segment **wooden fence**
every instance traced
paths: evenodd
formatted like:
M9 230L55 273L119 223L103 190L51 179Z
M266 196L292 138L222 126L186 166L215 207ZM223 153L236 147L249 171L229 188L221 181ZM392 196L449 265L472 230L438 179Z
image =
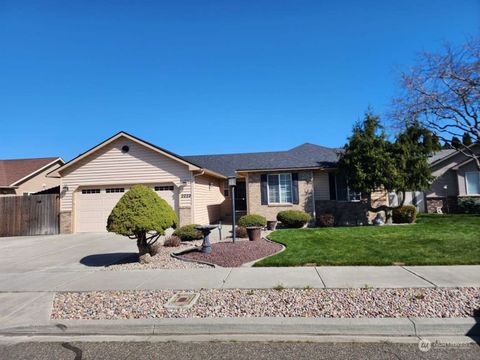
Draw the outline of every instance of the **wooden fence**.
M46 195L16 196L8 196L0 197L0 236L40 235L59 234L59 194L48 194Z

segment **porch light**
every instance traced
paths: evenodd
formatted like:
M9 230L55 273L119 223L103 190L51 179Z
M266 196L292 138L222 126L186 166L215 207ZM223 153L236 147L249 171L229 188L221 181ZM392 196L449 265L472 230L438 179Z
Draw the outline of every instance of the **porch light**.
M228 185L231 186L236 186L236 177L229 177L228 180Z

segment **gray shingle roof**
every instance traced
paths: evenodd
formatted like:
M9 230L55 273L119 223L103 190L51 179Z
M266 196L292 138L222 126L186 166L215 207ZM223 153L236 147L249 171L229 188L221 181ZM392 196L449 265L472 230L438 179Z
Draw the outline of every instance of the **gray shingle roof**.
M452 154L458 150L452 149L444 149L446 150L441 150L432 154L433 155L429 156L428 161L429 164L432 164Z
M226 176L233 176L237 170L258 170L281 169L310 168L334 168L338 160L338 154L342 149L322 147L314 144L306 143L286 151L249 153L206 155L201 155L183 156L183 158L197 165L216 172Z

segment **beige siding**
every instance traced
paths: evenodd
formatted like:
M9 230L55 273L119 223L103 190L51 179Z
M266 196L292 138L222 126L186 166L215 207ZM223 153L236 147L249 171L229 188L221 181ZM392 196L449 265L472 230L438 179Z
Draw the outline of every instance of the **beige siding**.
M223 181L210 176L203 175L195 177L194 192L194 198L193 202L194 206L194 223L203 224L201 225L214 223L218 221L222 215L222 205L225 201L225 197L223 195Z
M65 186L69 189L61 194L61 211L70 211L74 208L73 203L73 194L79 186L100 185L146 184L173 183L177 187L180 196L179 203L180 208L186 208L191 206L191 198L187 196L191 191L190 182L191 174L187 166L125 138L119 138L66 170L62 175L61 184L62 190ZM129 146L129 152L123 153L121 149L125 145ZM181 183L186 180L185 186Z
M329 180L329 176L327 172L318 171L314 171L314 194L315 200L329 200L330 198Z
M47 168L41 172L19 184L16 190L16 195L22 195L26 192L36 192L51 188L60 185L60 178L55 178L47 177L46 175L51 172L60 167L61 163L62 162L58 161Z

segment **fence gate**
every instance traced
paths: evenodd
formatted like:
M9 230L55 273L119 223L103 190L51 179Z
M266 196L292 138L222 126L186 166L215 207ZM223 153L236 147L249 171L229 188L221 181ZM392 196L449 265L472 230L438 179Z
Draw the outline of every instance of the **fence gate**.
M46 194L44 195L16 196L8 196L0 197L0 236L40 235L59 234L59 194Z

